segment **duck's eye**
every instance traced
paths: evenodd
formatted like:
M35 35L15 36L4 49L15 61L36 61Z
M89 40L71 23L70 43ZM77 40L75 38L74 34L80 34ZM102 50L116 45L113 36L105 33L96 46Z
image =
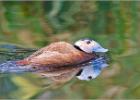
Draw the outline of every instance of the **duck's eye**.
M85 42L88 44L89 44L92 42L90 41Z
M89 78L91 81L92 77L93 76L88 76L88 80Z

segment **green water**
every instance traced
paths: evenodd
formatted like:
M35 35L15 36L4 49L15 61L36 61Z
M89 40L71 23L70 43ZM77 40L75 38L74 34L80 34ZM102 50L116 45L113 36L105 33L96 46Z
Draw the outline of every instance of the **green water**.
M110 66L103 70L102 74L96 79L91 81L80 81L75 78L69 82L60 86L50 86L49 80L40 78L34 74L30 74L19 75L15 74L9 75L0 75L0 99L5 98L16 98L20 99L35 98L44 99L48 98L53 99L115 99L140 99L140 82L139 78L140 74L140 40L139 19L140 21L139 12L140 7L139 5L140 1L125 1L121 2L117 1L68 1L43 1L41 2L0 2L0 63L9 60L21 59L29 55L36 50L32 50L25 51L21 48L40 48L52 42L61 41L66 41L72 43L79 39L88 37L97 41L104 47L109 49L109 56L111 59Z

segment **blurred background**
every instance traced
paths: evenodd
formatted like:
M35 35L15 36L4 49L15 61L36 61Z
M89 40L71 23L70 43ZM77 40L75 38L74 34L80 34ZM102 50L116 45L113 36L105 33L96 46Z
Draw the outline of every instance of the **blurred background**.
M47 98L54 99L105 99L136 99L140 98L140 33L140 21L140 10L139 1L94 1L90 0L76 1L65 1L60 0L56 1L35 1L29 2L25 1L19 2L18 1L14 2L0 2L0 63L9 60L17 59L21 59L33 52L31 51L27 52L9 53L16 48L40 48L47 45L52 42L61 41L66 41L72 43L77 40L83 38L87 37L93 39L97 41L106 48L110 49L111 59L111 63L109 67L105 69L102 73L97 79L90 81L82 81L74 79L60 87L47 88L43 88L47 86L47 79L42 81L37 77L33 75L0 75L0 99L7 98L21 98L25 99L30 98L36 98L43 99Z

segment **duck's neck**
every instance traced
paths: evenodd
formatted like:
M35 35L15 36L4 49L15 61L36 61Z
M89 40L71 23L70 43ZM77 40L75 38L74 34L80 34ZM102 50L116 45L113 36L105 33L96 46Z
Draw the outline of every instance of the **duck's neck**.
M81 48L75 45L73 45L75 48L83 52L84 52Z

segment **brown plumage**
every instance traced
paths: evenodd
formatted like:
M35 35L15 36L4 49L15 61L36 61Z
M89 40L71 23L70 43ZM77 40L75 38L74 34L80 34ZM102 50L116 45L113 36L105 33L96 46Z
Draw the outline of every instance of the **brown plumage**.
M18 61L17 63L21 65L30 65L34 68L38 68L38 69L42 68L46 69L45 71L41 71L40 74L46 76L46 77L50 77L52 80L61 82L65 82L69 80L74 76L77 74L80 69L80 68L84 63L88 63L90 60L95 58L95 55L93 54L86 53L77 49L72 45L66 42L55 42L57 43L53 43L48 46L45 47L39 50L23 60Z

